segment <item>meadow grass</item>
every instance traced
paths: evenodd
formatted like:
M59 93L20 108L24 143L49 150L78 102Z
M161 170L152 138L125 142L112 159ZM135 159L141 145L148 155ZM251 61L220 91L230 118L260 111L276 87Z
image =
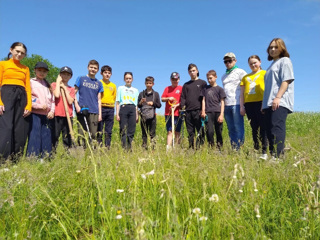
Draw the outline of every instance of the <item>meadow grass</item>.
M286 145L290 147L283 162L275 165L267 161L257 161L258 153L253 150L250 127L246 121L246 141L240 152L231 151L226 125L224 127L224 148L222 152L203 146L199 152L187 149L187 135L185 135L182 147L178 146L171 152L166 153L166 134L163 116L158 116L157 135L157 145L153 151L147 151L142 148L141 132L138 124L132 151L127 152L121 149L117 123L115 123L111 149L99 148L76 148L66 152L60 144L52 160L41 163L35 159L23 157L17 164L6 163L0 167L0 239L320 239L320 214L319 201L320 179L320 150L319 146L320 124L320 113L295 113L288 116L287 124L287 138Z

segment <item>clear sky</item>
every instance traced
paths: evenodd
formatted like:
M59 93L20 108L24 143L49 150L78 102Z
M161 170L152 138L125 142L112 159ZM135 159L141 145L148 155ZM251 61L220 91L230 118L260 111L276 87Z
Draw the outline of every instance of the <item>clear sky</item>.
M74 75L69 84L73 85L77 76L87 74L88 60L95 59L102 65L110 65L113 69L112 81L118 86L123 85L123 72L132 70L134 77L133 85L141 92L144 88L144 78L150 75L155 78L155 90L161 94L166 86L170 85L170 75L174 70L181 74L181 85L190 79L187 70L188 63L194 63L198 66L201 78L206 80L206 72L211 69L217 70L218 84L221 85L221 77L226 70L222 60L225 53L232 51L237 55L237 66L251 72L246 60L254 53L260 56L263 68L267 69L271 62L267 60L266 50L270 41L277 36L285 40L293 64L295 79L295 111L320 111L320 0L236 0L223 1L215 0L112 0L0 0L0 58L4 58L8 53L11 44L16 41L24 42L28 48L28 54L39 54L59 68L67 64L73 69ZM97 78L102 78L99 72ZM164 113L164 107L159 112Z

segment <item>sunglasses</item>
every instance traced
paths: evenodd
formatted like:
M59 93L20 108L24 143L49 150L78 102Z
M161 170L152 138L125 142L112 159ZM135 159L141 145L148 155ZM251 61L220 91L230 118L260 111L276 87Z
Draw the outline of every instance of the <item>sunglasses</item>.
M228 63L232 63L233 62L232 58L231 60L224 60L224 64Z

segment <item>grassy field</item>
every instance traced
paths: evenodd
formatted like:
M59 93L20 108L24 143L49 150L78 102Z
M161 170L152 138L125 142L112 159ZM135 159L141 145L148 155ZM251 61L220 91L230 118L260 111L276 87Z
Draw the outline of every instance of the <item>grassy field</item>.
M294 113L289 116L287 122L287 145L292 149L287 152L284 162L276 165L267 161L257 162L258 153L254 152L250 129L246 121L246 143L239 153L233 152L230 148L226 125L224 127L224 150L220 153L205 146L199 151L188 150L186 135L182 146L167 154L165 146L166 133L163 116L158 116L157 145L154 151L147 151L141 148L141 132L138 126L132 153L123 151L119 145L118 124L115 123L112 147L109 151L104 148L73 149L69 152L64 151L60 144L52 161L39 162L34 159L23 158L15 165L7 164L0 166L0 239L320 239L320 208L319 204L320 180L320 113Z

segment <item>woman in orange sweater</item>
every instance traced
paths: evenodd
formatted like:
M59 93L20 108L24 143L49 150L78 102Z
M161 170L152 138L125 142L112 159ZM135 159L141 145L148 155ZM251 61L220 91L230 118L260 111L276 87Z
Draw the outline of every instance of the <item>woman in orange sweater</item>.
M0 139L0 158L7 158L22 151L25 145L29 128L29 120L27 117L31 111L31 99L30 76L29 68L21 64L20 61L26 56L27 48L22 42L15 42L11 46L7 61L1 61L0 64Z

